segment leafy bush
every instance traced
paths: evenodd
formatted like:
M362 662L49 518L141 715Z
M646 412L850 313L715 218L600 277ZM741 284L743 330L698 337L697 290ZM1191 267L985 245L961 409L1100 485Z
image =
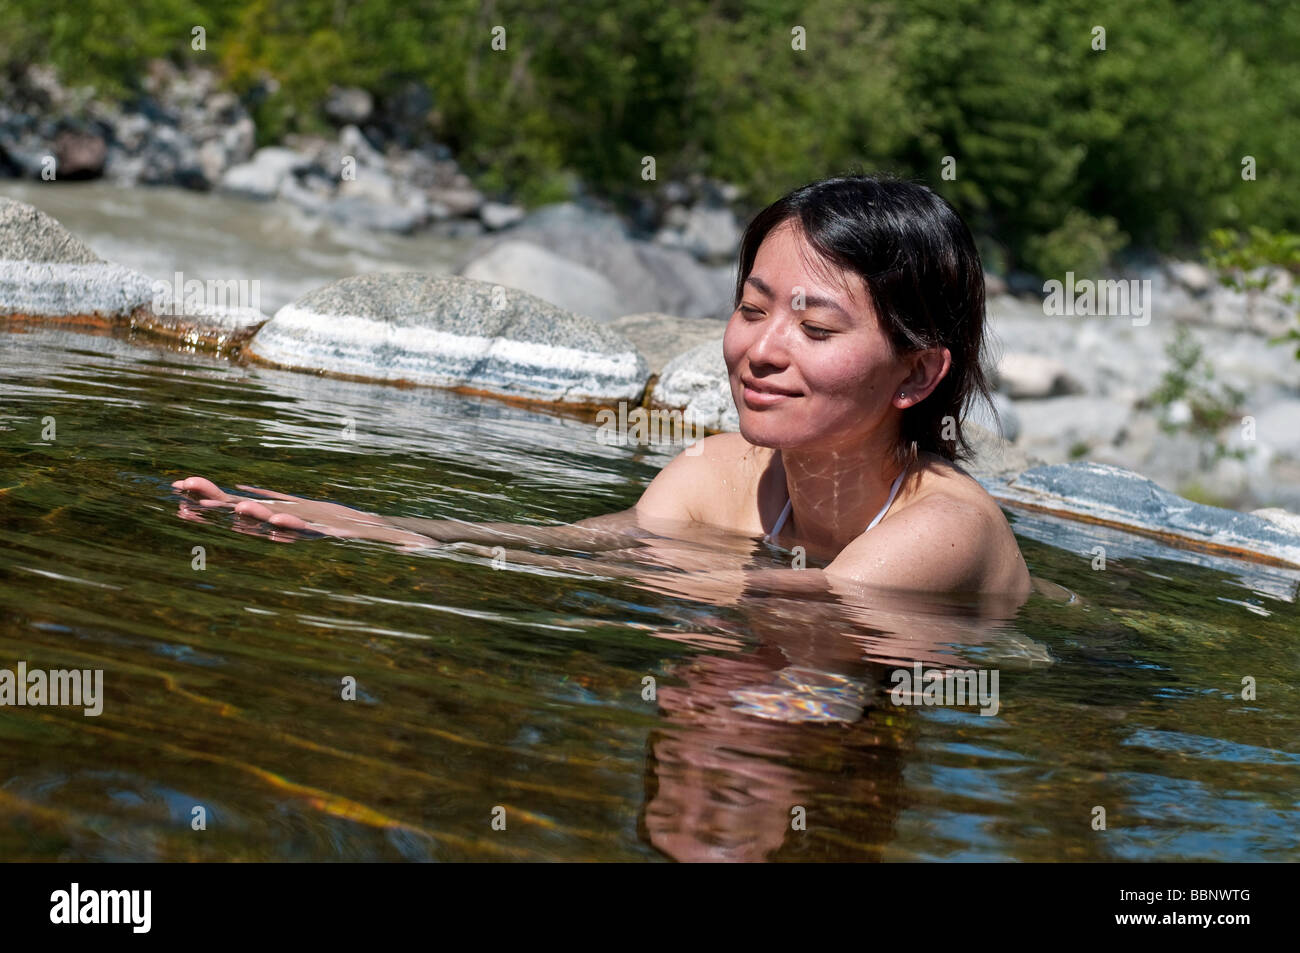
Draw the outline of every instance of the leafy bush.
M1210 245L1206 252L1207 259L1217 271L1220 284L1238 291L1249 294L1266 293L1277 286L1276 269L1285 270L1290 283L1273 292L1281 303L1293 308L1300 304L1300 294L1295 287L1300 275L1300 235L1284 231L1274 232L1255 226L1244 232L1217 228L1210 233ZM1293 327L1271 343L1296 342L1296 358L1300 361L1300 329Z
M364 86L382 102L413 81L427 85L436 103L418 131L444 141L484 187L533 202L564 196L570 171L598 191L636 201L657 185L641 180L642 157L656 157L658 182L696 172L736 182L747 191L745 213L756 210L793 185L851 169L887 170L931 183L957 204L985 245L1005 253L1004 267L1086 271L1127 238L1171 253L1196 249L1215 226L1300 232L1300 204L1292 201L1300 167L1300 3L1264 2L1244 6L1211 0L1054 0L1040 5L1008 0L624 0L616 4L553 4L539 0L364 0L160 0L138 5L107 0L0 0L0 66L11 73L29 62L54 62L67 84L93 83L112 96L132 90L151 56L216 66L232 89L246 95L275 79L279 91L253 106L263 144L291 131L326 131L322 102L332 84ZM190 49L195 24L207 29L207 51ZM506 50L491 48L495 27L505 28ZM1098 27L1105 29L1105 49L1094 49ZM941 178L946 156L956 176ZM807 49L791 45L800 30Z
M1113 254L1128 245L1128 236L1119 231L1117 223L1109 216L1098 219L1079 209L1072 208L1067 213L1061 226L1043 235L1032 235L1025 240L1024 257L1027 266L1041 276L1063 280L1067 271L1073 271L1082 277L1102 274Z
M1245 394L1229 385L1215 382L1216 372L1211 362L1204 357L1203 348L1186 328L1180 324L1165 350L1170 364L1157 387L1143 400L1143 406L1155 409L1159 415L1159 426L1167 433L1187 432L1201 442L1201 467L1207 467L1223 457L1246 458L1243 450L1229 450L1219 434L1222 429L1240 416L1240 407L1245 398Z

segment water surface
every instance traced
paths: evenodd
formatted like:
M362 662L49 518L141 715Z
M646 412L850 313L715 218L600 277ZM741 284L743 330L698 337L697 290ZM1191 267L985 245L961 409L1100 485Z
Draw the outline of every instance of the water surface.
M454 549L412 555L381 544L324 538L284 544L239 531L228 512L182 520L171 480L197 472L227 487L245 482L385 513L483 521L566 522L630 507L674 450L600 445L595 424L433 390L385 388L249 367L120 337L34 330L0 333L0 667L104 669L103 715L56 707L0 707L0 857L12 860L668 860L1284 860L1299 856L1300 687L1293 576L1221 560L1195 560L1124 534L1008 511L1033 574L1062 587L1055 599L1035 594L1011 622L991 625L939 606L908 613L751 591L733 606L677 595L667 566L662 585L639 584L596 559L589 572L549 570ZM891 670L913 658L998 669L1000 710L893 705ZM718 562L739 558L754 568L783 565L780 552L717 537ZM825 723L776 720L800 712L835 716ZM1106 571L1093 571L1090 548L1107 546ZM344 678L356 679L356 701L340 698ZM195 806L205 808L207 830L192 830ZM1242 699L1244 677L1256 680L1257 699ZM1105 807L1107 830L1093 829L1096 806Z

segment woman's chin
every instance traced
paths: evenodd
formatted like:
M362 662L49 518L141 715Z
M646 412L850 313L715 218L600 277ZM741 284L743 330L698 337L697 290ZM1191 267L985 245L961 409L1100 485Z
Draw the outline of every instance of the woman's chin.
M792 442L789 434L785 433L786 428L774 426L764 421L754 421L751 415L742 410L740 414L740 424L739 431L746 441L754 446L776 449L790 446Z

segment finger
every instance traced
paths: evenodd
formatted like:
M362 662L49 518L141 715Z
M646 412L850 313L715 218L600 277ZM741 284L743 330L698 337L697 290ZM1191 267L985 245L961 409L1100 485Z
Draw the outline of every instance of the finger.
M198 501L200 506L212 508L232 508L238 504L234 502L224 500L208 499L205 498Z
M245 491L254 493L274 499L283 501L296 502L301 502L303 498L268 490L245 485L236 485L237 488Z
M281 528L295 530L307 530L311 528L305 520L287 513L277 513L270 516L268 520L270 524Z
M240 516L244 516L263 521L270 521L274 513L265 504L254 500L246 500L234 505L234 512Z
M180 490L197 494L201 497L222 500L232 499L231 495L226 493L209 480L201 477L193 476L173 483L173 487Z

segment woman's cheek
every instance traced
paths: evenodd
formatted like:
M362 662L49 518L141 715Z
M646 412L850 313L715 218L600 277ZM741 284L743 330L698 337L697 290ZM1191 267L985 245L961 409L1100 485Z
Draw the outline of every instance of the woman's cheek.
M889 375L889 368L876 361L871 361L868 355L859 354L843 357L827 363L805 369L804 379L811 390L834 402L855 405L861 408L872 406L879 401Z
M729 374L733 373L743 353L745 343L741 340L742 332L737 328L734 317L728 324L724 332L723 345L723 356Z

